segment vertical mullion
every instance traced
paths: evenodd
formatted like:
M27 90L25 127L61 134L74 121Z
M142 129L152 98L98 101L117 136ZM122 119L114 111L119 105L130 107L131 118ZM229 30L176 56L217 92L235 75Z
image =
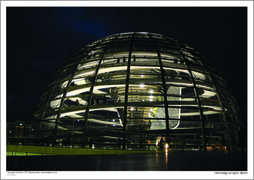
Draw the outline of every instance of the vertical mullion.
M61 109L63 104L66 97L67 91L71 83L72 79L72 78L74 75L76 71L74 69L73 71L70 78L69 79L68 83L64 91L63 96L61 99L61 100L58 110L57 116L55 121L54 136L54 140L53 144L55 145L57 144L56 141L57 136L58 124L60 117L61 113ZM78 64L77 62L77 66L75 66L77 69ZM73 69L75 68L73 67L72 67Z
M193 85L196 98L195 98L197 102L200 115L202 130L203 138L203 146L205 151L207 150L206 147L206 140L205 125L203 111L201 104L200 97L193 75L189 65L189 61L185 58L185 55L182 55L182 59L183 59L186 65L188 71L191 77L192 83Z
M105 54L105 50L104 50L101 55L99 61L99 62L95 71L94 76L92 83L93 84L90 89L89 94L90 95L88 99L88 102L84 116L84 120L83 135L83 145L82 145L84 148L85 138L86 140L86 135L87 125L89 112L89 108L91 105L93 94L94 87L97 76L100 66Z
M125 97L124 110L124 114L123 129L124 133L123 134L123 150L125 150L125 146L126 142L125 143L126 134L126 132L125 134L127 127L126 129L127 119L127 114L128 110L127 112L128 101L129 85L130 68L131 61L131 57L133 46L134 33L133 33L130 46L128 61L127 68L126 82L125 89Z
M163 65L161 59L161 57L158 45L156 42L156 41L153 40L156 47L157 51L158 58L161 72L161 77L163 89L164 95L162 96L164 96L165 112L166 129L166 135L169 136L170 129L169 128L169 115L168 108L167 95L167 91L165 79L165 75ZM151 35L150 38L152 38Z

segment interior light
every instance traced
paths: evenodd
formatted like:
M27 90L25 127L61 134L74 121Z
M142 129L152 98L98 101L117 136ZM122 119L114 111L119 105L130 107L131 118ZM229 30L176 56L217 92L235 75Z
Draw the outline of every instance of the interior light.
M153 93L153 90L150 90L150 93Z
M140 76L143 77L143 75Z
M22 123L19 124L22 125Z
M115 122L114 118L112 121Z
M154 109L150 109L151 113L153 110Z
M144 86L144 84L141 84L140 87L143 88Z
M132 108L131 106L131 110L134 110L133 106Z

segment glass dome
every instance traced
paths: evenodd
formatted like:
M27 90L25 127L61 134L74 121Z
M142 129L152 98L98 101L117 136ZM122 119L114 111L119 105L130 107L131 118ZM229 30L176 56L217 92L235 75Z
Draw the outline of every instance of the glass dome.
M184 142L179 144L194 146L213 146L220 145L235 146L239 144L237 134L241 124L235 99L231 94L225 82L212 64L196 50L184 43L159 34L144 32L131 32L112 35L98 40L84 47L64 63L55 74L53 80L48 86L45 93L41 98L42 102L37 106L41 109L33 115L41 122L37 128L38 132L43 132L44 136L51 137L56 142L61 142L68 137L63 135L72 134L80 142L86 143L92 137L94 142L107 142L101 139L121 139L123 145L150 140L158 145L163 138L157 137L164 137L164 141L171 141Z

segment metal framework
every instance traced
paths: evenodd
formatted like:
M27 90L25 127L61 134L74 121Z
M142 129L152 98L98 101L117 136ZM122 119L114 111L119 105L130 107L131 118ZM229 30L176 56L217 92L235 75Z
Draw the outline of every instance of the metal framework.
M239 145L237 133L240 129L241 124L236 101L230 94L230 90L213 65L198 52L184 43L159 34L143 32L118 33L117 34L103 38L84 47L68 60L63 65L56 73L52 81L47 88L46 93L41 97L42 101L38 106L40 110L34 114L40 122L36 128L38 136L45 137L49 143L56 145L63 145L67 140L72 144L82 144L83 148L92 141L97 147L116 144L124 148L134 145L146 144L148 140L154 145L158 145L162 139L167 142L172 142L180 147L199 147L204 149L208 146L220 146L224 145L233 147Z

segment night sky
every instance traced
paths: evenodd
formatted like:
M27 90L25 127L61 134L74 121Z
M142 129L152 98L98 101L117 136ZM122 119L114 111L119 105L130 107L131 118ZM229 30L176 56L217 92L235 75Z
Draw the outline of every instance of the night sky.
M243 119L246 120L247 116L247 7L166 7L161 7L7 7L7 47L6 73L7 87L6 92L7 116L33 118L33 114L38 110L36 106L40 101L40 97L58 69L67 59L77 51L86 45L100 38L117 33L138 31L145 32L151 32L163 34L186 43L201 53L215 66L227 83L232 92L232 95L237 99Z

